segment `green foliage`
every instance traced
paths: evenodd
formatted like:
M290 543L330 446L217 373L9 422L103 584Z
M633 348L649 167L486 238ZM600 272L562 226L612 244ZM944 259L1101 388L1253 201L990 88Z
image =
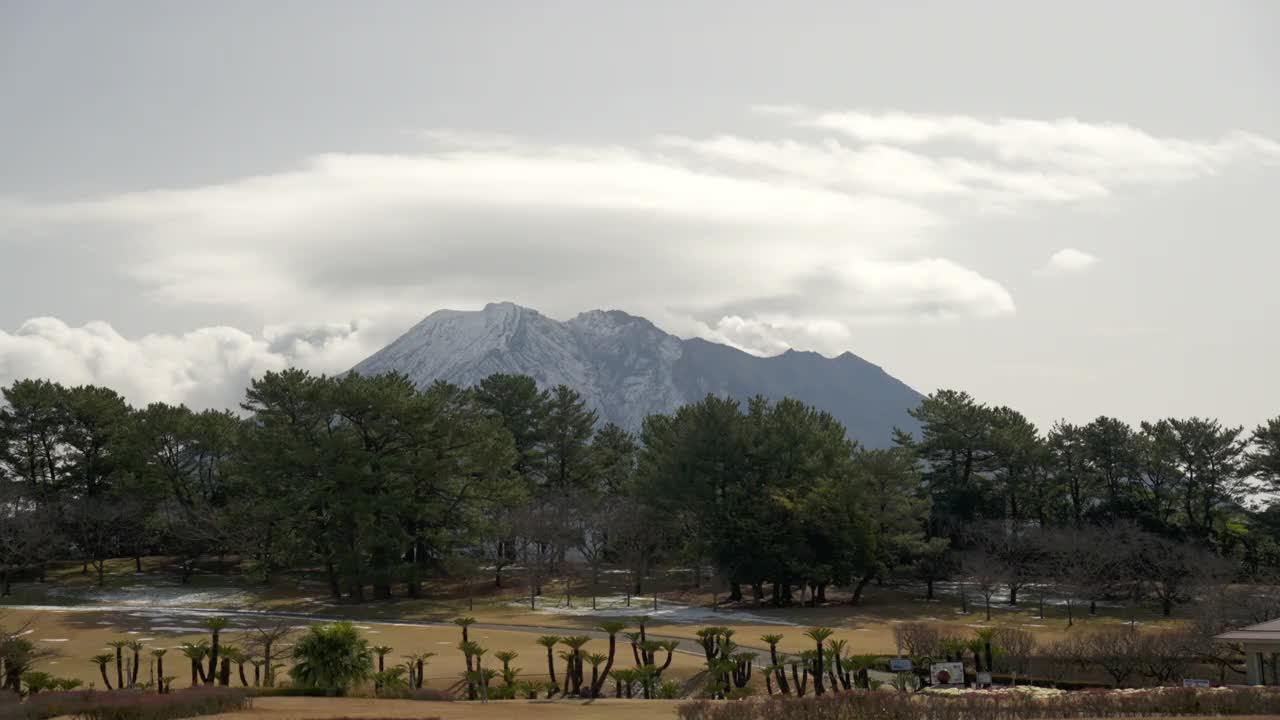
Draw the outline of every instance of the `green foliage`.
M314 625L296 643L292 652L294 664L289 673L294 682L299 685L325 689L331 695L343 695L351 686L370 678L373 673L373 660L367 642L350 622L338 622L329 624Z

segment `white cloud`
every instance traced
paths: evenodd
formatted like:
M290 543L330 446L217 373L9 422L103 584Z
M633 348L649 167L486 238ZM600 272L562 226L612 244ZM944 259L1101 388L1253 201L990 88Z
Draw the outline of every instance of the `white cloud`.
M1046 267L1050 271L1062 273L1072 273L1084 271L1096 264L1099 258L1074 248L1064 248L1054 253L1050 258Z
M22 378L45 378L71 385L86 384L108 385L137 406L152 402L184 403L197 408L232 407L241 399L250 379L267 371L300 366L319 372L343 371L377 347L363 346L358 328L337 326L321 328L271 328L259 338L231 327L208 327L177 335L153 334L133 339L123 337L109 324L95 321L74 328L55 318L36 318L25 322L15 333L0 332L0 387Z
M781 105L766 112L784 121L781 135L763 139L723 133L705 139L663 135L650 145L556 145L456 130L424 133L425 146L407 154L326 153L308 159L295 168L214 184L46 203L0 199L0 250L26 236L50 242L90 237L149 300L176 307L225 306L267 328L257 336L222 327L128 341L101 324L75 328L40 319L0 339L0 366L8 376L57 371L73 381L113 381L144 398L199 398L201 385L239 387L251 372L292 362L327 371L343 370L428 312L442 307L475 308L495 299L511 299L563 318L590 307L616 307L647 316L672 332L700 335L766 354L789 346L839 353L859 324L933 321L1014 314L1016 301L998 280L948 257L952 228L994 214L1033 212L1041 203L1100 202L1138 184L1185 182L1243 163L1280 160L1280 144L1239 131L1209 141L1159 137L1126 125L894 113L825 113ZM1056 254L1052 265L1081 270L1095 260L1073 249ZM331 323L355 317L369 319L358 324Z
M896 112L818 112L794 107L765 109L766 113L785 116L798 125L838 132L863 142L915 147L950 142L966 144L988 152L1001 162L1070 173L1104 182L1147 182L1187 180L1213 174L1234 163L1250 161L1280 162L1280 143L1255 134L1235 130L1215 139L1206 140L1160 137L1121 123L1088 123L1072 117L1053 120L1010 118L987 119L962 115L939 115Z

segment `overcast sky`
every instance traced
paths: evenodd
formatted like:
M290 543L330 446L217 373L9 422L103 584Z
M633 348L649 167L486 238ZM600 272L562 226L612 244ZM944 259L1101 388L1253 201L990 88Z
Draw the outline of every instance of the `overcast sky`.
M0 383L28 375L113 385L137 403L160 399L209 406L234 404L249 376L291 364L328 372L344 370L432 311L510 299L562 320L588 308L623 308L682 336L701 336L767 355L789 348L860 354L923 392L950 386L1022 410L1042 426L1110 414L1131 421L1198 414L1249 427L1280 413L1280 290L1280 3L1270 2L591 2L9 2L0 4Z

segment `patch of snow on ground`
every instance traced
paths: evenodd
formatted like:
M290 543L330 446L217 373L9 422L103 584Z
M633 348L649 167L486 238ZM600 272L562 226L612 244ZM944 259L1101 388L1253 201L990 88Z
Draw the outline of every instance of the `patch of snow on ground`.
M706 607L663 601L659 601L656 611L651 598L632 597L631 606L626 606L626 595L597 597L597 608L593 609L589 598L582 599L572 607L546 599L539 599L535 612L547 614L579 616L632 618L642 616L679 624L713 624L726 623L786 625L793 626L797 623L748 612L733 610L716 610ZM514 607L529 608L527 600L509 603Z
M83 601L134 606L165 607L193 607L238 606L252 603L255 598L250 594L234 588L208 588L196 589L188 586L174 585L131 585L118 588L84 589L52 589L50 593Z

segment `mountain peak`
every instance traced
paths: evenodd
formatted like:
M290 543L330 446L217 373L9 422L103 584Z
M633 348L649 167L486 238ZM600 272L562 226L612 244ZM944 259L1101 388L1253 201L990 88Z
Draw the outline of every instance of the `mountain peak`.
M543 388L564 384L578 391L604 422L612 422L636 433L647 415L669 412L711 394L743 400L759 394L775 400L790 396L831 413L844 424L850 436L872 447L889 445L892 427L917 427L906 411L918 405L921 395L867 362L849 362L844 355L832 360L812 352L792 350L771 358L757 357L728 346L699 339L682 340L662 330L645 318L619 310L588 310L562 322L512 302L492 302L477 311L440 310L431 314L395 341L357 365L353 371L368 375L395 370L408 375L420 388L440 379L467 387L494 373L527 374Z

